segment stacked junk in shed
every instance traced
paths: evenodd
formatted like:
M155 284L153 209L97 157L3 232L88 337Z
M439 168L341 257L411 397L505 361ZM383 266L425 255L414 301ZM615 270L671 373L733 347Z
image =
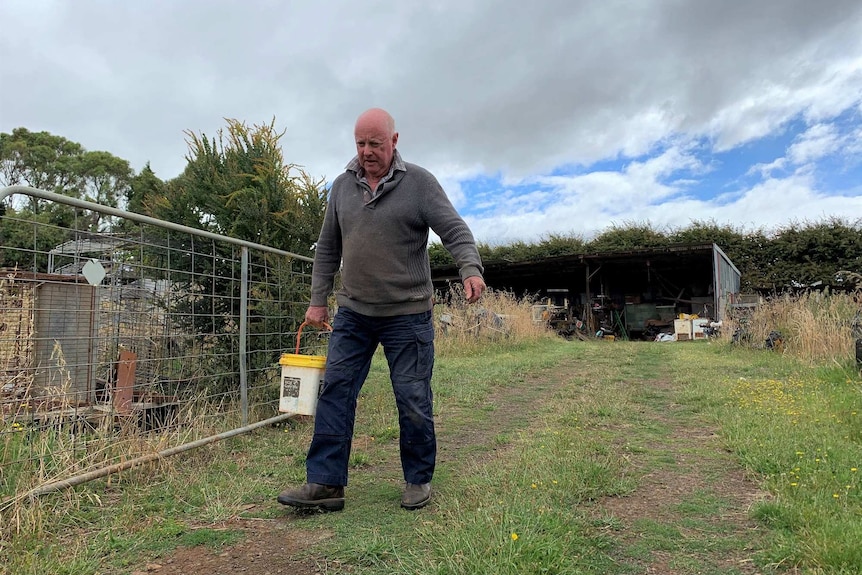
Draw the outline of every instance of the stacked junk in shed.
M56 247L48 254L48 272L36 272L13 269L0 271L0 392L4 419L25 421L71 419L95 423L110 418L116 422L133 421L145 428L162 427L174 417L178 403L175 397L154 392L156 362L152 361L169 341L164 310L154 302L164 297L168 286L160 281L124 278L121 266L106 258L87 258L82 254L103 254L119 248L122 240L103 237L74 240ZM62 255L70 263L55 267L54 258Z
M629 251L558 256L527 262L485 262L485 279L490 288L534 299L533 321L545 324L567 338L639 339L652 341L673 340L677 341L703 339L716 332L733 311L749 306L749 300L740 294L740 272L716 243L679 245ZM457 270L450 267L432 269L435 288L445 290L448 283L457 281Z

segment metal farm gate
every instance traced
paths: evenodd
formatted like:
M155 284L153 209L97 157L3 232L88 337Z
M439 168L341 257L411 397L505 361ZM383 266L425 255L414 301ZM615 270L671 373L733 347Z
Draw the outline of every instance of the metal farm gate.
M46 203L99 213L117 223L123 234L97 233L53 226L8 214L0 219L0 448L0 503L24 494L32 496L91 479L130 465L123 441L140 443L141 436L152 437L161 450L139 454L145 461L290 417L278 412L281 353L292 350L309 301L311 258L27 187L15 186L0 190L0 205L15 193ZM326 343L317 334L303 334L303 347L315 353ZM34 441L34 437L53 435L56 441ZM45 445L54 445L59 452L44 453ZM39 468L37 475L26 480L30 468Z

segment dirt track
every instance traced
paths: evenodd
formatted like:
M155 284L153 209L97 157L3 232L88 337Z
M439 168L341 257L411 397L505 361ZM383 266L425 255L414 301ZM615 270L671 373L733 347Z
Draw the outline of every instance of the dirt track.
M614 516L622 527L616 535L624 542L638 539L638 521L675 522L680 520L676 506L679 501L706 489L718 490L721 499L730 503L716 519L724 532L744 537L757 531L757 526L747 518L747 511L753 501L764 496L724 451L714 431L692 423L685 418L676 418L674 404L670 403L666 409L645 415L667 425L672 431L650 450L672 454L676 464L652 470L641 476L638 489L628 497L604 499L591 504L596 517ZM286 509L277 519L234 519L219 525L203 525L199 527L238 530L246 534L244 541L216 552L206 547L182 548L158 562L138 566L132 575L154 574L211 575L245 574L250 575L310 575L340 571L335 564L314 550L317 544L331 537L331 533L305 529L302 515ZM569 385L568 375L577 371L571 365L558 368L517 386L502 386L486 401L495 405L494 418L472 428L447 429L445 417L437 425L440 438L440 459L468 446L491 445L494 437L523 428L532 417L523 407L529 404L536 413L557 387ZM689 571L674 571L674 556L669 552L653 551L649 561L639 561L637 567L642 573L670 575ZM751 574L758 573L749 558L742 556L715 557L715 569ZM703 461L689 459L685 454L704 449L714 450L716 457L706 474ZM673 390L668 382L649 382L652 390L672 396ZM488 449L489 458L494 458L494 449ZM272 505L278 507L273 494ZM705 476L712 477L708 486Z

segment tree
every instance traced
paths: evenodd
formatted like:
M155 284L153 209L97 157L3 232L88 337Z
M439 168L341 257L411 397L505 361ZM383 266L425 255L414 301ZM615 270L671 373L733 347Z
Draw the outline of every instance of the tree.
M228 120L227 126L214 139L187 131L188 163L182 175L160 186L148 175L135 182L133 198L152 216L231 237L262 244L303 255L311 255L324 215L327 193L322 181L315 180L297 166L285 163L279 142L284 133L275 130L274 123L250 127L236 120ZM172 280L182 286L181 292L215 294L213 298L184 298L173 303L171 310L189 330L202 334L222 334L231 329L239 296L236 269L237 254L224 242L200 241L189 235L171 233L165 240L174 250L171 257ZM253 250L249 255L252 268L271 270L271 281L257 283L251 278L248 332L250 349L271 349L271 345L257 345L257 338L282 338L281 348L290 349L290 333L297 329L305 309L293 304L308 300L308 285L284 260ZM216 337L214 356L231 362L232 353L217 347L229 344L229 338ZM256 362L271 363L272 357L250 357L250 368L261 367ZM233 390L235 382L223 381L217 384Z
M81 178L79 161L85 150L80 144L46 132L31 132L24 127L13 129L12 134L0 133L0 177L5 186L23 185L80 198ZM45 203L31 197L30 202L30 211L35 214L40 212Z
M436 242L430 244L428 249L430 265L432 269L453 266L455 262L449 253L444 248L441 243ZM483 260L487 263L487 259L484 253L482 253L485 250L480 250Z
M595 253L625 251L664 246L668 244L667 236L655 230L648 224L627 223L623 226L612 225L610 229L603 232L587 244L587 249Z
M694 220L685 228L672 232L669 237L670 243L691 244L699 244L714 243L729 255L733 251L737 250L744 242L745 233L741 230L728 225L720 225L713 220L709 221Z
M117 208L120 200L125 200L133 173L127 161L102 151L87 151L80 144L46 132L32 132L22 127L13 130L11 134L0 132L0 183L7 185L24 185ZM75 212L70 208L30 197L21 215L49 213L46 223L68 227L70 220L75 221ZM100 213L93 212L74 225L79 229L87 229L91 231L106 231Z
M160 197L164 193L165 183L155 175L148 162L140 172L131 179L127 192L126 201L126 210L140 214L145 214L148 212L146 204L149 199Z
M34 215L27 207L17 211L13 205L4 207L4 212L0 218L0 268L39 271L47 271L48 251L70 239L73 233L68 230L74 223L74 211L67 209L50 209Z
M801 287L815 284L832 285L839 283L836 274L839 270L858 271L862 270L862 227L858 222L855 226L838 218L833 218L814 224L803 225L794 222L779 231L773 240L774 259L766 277L769 283L779 289L789 287Z
M128 161L103 151L84 152L78 160L77 165L83 199L105 206L117 208L121 200L125 202L129 192L133 174ZM89 214L89 230L94 231L103 231L102 214L94 211Z
M160 197L164 194L166 183L157 177L151 168L148 162L140 172L129 179L128 184L125 188L125 194L124 201L126 210L138 214L147 215L151 212L147 207L147 202ZM138 224L131 220L125 219L114 226L115 231L128 234L138 229Z
M326 191L323 181L314 179L296 165L285 163L279 142L284 133L275 131L274 123L249 126L237 120L228 120L227 128L211 140L204 135L187 132L189 148L188 163L182 175L168 183L161 192L146 198L143 203L152 215L201 229L275 247L304 255L310 255L321 225L326 204Z

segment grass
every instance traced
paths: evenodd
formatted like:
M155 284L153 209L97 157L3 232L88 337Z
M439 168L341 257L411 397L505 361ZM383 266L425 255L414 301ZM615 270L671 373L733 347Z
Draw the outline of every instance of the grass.
M859 381L842 369L820 371L817 378L802 378L797 375L738 381L731 388L732 401L724 411L724 428L735 450L748 467L761 474L774 499L754 508L754 516L774 529L772 551L768 553L769 560L828 565L862 566L862 517L862 481L859 470L862 465L862 400Z
M473 337L476 316L466 307L454 315L449 334L440 335L434 381L440 452L433 505L412 514L397 509L401 480L397 457L397 422L385 363L377 356L360 399L347 506L342 513L307 516L286 526L296 532L331 532L333 536L301 552L327 573L410 573L465 574L582 573L631 574L650 572L722 574L765 573L858 574L862 536L862 383L853 366L844 360L813 362L809 358L738 347L722 342L568 342L529 331L487 329L485 337ZM122 574L172 554L178 547L201 546L218 550L254 535L219 527L229 520L281 521L287 512L273 501L280 488L304 481L304 458L311 432L311 420L297 419L283 426L263 429L21 505L14 514L1 511L0 571L12 573Z
M763 347L770 332L775 331L781 334L780 351L786 351L789 355L813 365L837 364L842 365L852 365L855 354L855 339L862 337L859 315L862 292L835 294L812 292L797 296L785 295L774 297L758 307L753 313L741 316L729 322L728 328L724 330L725 337L729 339L737 327L742 327L754 347Z

